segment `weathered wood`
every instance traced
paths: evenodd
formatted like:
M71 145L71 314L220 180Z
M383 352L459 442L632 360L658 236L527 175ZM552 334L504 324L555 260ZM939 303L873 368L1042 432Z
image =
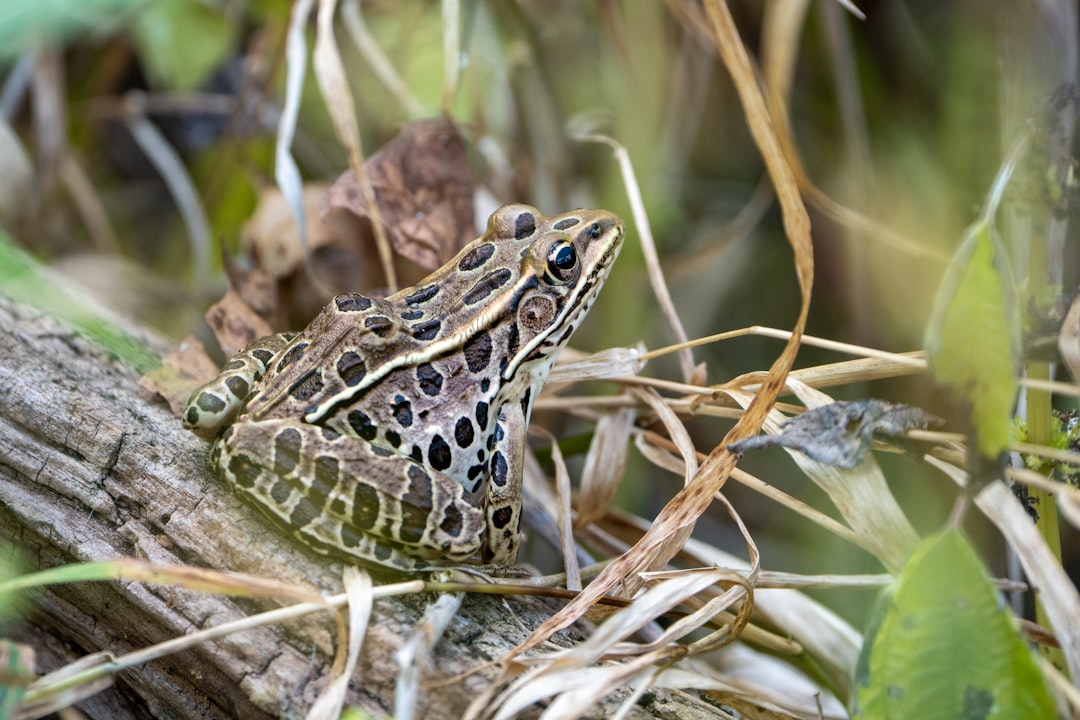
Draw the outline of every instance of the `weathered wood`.
M294 546L206 471L206 442L183 430L162 400L137 385L137 373L57 322L0 295L0 538L12 543L25 571L117 557L139 557L162 563L187 564L241 572L310 585L330 593L341 592L340 564ZM310 616L284 627L246 632L123 672L115 687L79 705L90 717L248 718L303 715L326 683L336 635L331 616ZM100 582L56 586L33 594L20 626L0 630L36 648L41 673L93 652L105 650L117 655L275 606L165 586L130 582ZM418 716L456 718L498 671L487 662L501 655L550 614L552 608L539 600L469 597L438 649L424 680L435 680L474 670L463 680L426 689ZM392 656L416 624L429 597L411 597L377 603L361 666L352 683L349 702L377 716L392 711L397 666ZM630 715L644 717L678 711L679 696L651 695L652 710ZM595 708L595 716L606 716L615 706ZM572 642L570 634L555 641Z

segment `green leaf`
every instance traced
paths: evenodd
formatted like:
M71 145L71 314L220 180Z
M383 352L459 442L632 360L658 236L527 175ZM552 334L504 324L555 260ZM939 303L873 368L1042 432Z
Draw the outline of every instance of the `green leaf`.
M234 29L225 15L196 0L160 0L148 6L138 17L132 28L133 39L141 62L151 83L156 87L183 90L195 89L203 85L211 73L222 63L234 44Z
M976 436L975 447L983 457L993 459L1006 449L1010 440L1011 416L1017 388L1016 372L1020 345L1012 276L1008 265L1007 254L989 219L983 218L970 227L946 274L938 294L925 342L930 364L937 382L947 387L971 408L970 420Z
M13 58L26 51L44 45L53 45L78 34L109 31L119 22L130 16L129 10L144 3L148 0L0 0L0 60Z
M1030 648L1018 633L1016 623L993 586L973 548L959 531L949 530L924 540L913 552L893 588L884 594L863 648L856 673L856 693L852 717L892 719L1004 720L1008 718L1054 718L1055 705Z

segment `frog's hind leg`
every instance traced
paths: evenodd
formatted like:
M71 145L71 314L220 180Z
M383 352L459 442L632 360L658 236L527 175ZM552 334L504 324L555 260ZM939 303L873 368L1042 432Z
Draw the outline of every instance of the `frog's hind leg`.
M468 561L482 545L487 527L484 513L455 481L402 455L331 430L292 420L272 420L257 422L241 422L231 426L213 446L211 461L233 488L283 528L317 551L401 570L423 570L433 565L425 560Z
M272 359L295 335L291 333L281 333L265 337L250 344L230 359L217 377L194 391L189 399L183 415L183 425L204 435L212 435L235 419L254 384L263 377Z

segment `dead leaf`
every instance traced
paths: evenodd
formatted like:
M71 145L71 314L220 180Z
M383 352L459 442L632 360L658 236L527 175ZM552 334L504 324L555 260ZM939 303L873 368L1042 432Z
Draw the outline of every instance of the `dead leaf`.
M395 251L428 271L438 268L475 237L475 219L473 205L475 178L467 161L465 141L453 123L445 118L408 123L398 134L371 157L364 166L374 189L380 215ZM354 173L350 170L342 174L330 189L326 199L326 209L341 208L370 221L370 215Z
M167 401L173 414L180 417L193 390L215 376L219 370L215 362L210 358L201 342L194 335L189 335L172 351L163 357L161 366L139 378L139 385L148 391L159 394Z
M912 429L923 429L943 421L917 407L871 399L850 402L838 401L811 409L783 423L778 435L760 435L729 444L727 449L740 454L748 450L774 446L781 446L796 450L821 463L851 469L859 465L869 452L874 433L879 433L892 436L900 435Z
M275 278L266 270L259 268L248 269L240 266L227 252L223 258L223 265L229 288L235 291L239 299L247 305L253 312L272 326L277 324L278 306L278 285Z
M230 287L224 296L207 310L205 317L226 357L230 357L256 340L270 335L274 332L269 323L247 304L237 291Z

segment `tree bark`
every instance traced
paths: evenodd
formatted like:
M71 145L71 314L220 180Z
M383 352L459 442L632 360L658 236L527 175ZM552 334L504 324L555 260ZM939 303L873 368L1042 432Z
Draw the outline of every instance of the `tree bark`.
M341 592L341 564L298 547L230 493L206 468L206 442L185 431L160 398L138 386L136 372L55 320L0 295L0 539L10 542L21 571L125 557L235 571L313 586L327 593ZM89 717L245 718L303 716L326 684L337 638L334 618L327 612L279 627L245 632L124 671L112 688L78 704ZM276 606L273 602L232 598L170 586L130 582L87 582L53 586L32 593L14 627L0 627L0 632L34 647L42 674L97 651L118 655ZM493 680L499 668L488 662L503 655L551 613L551 605L533 598L470 597L434 652L423 683L473 671L458 682L425 686L417 716L455 719ZM393 654L411 634L431 596L414 596L377 602L358 671L351 684L348 703L379 717L392 711L397 667ZM639 706L629 717L686 716L699 714L682 704L690 698L661 692L649 694L650 710ZM603 717L617 707L618 696L610 707L594 707L594 716ZM554 638L560 644L572 643L579 629ZM161 342L146 338L153 349L162 350Z

